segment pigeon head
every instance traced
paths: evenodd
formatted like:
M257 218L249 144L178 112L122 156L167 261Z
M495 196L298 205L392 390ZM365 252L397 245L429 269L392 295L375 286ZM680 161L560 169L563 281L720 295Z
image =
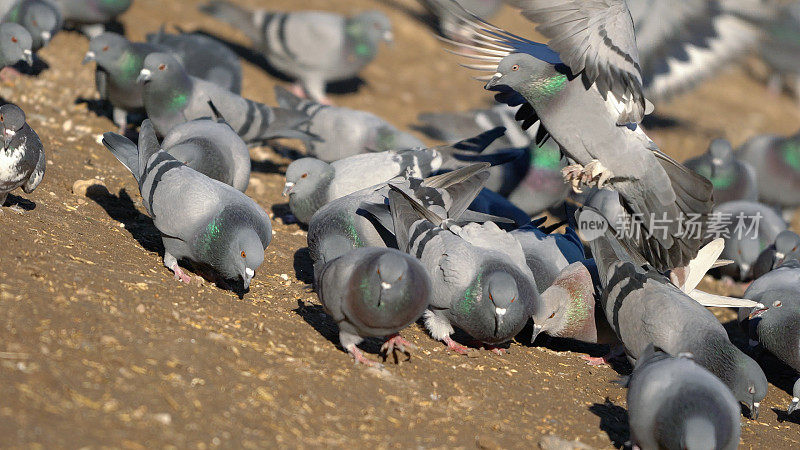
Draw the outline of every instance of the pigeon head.
M795 383L793 387L793 397L791 402L787 410L787 415L791 415L797 408L798 404L800 404L800 378Z
M106 32L92 38L89 44L89 48L82 63L86 64L91 61L95 61L99 67L106 69L115 67L121 56L130 48L131 44L125 37L119 34L110 32ZM133 76L138 76L138 73L134 73Z
M136 81L141 84L156 84L162 86L169 85L172 80L184 78L188 77L182 64L174 57L165 53L151 53L145 58L143 67Z
M327 199L327 190L335 174L334 168L329 164L316 158L302 158L290 163L286 173L286 181L283 192L283 196L289 196L290 206L294 215L301 221L308 223L313 213L324 205Z
M759 414L760 401L766 396L767 388L767 381L763 371L755 361L743 353L737 351L735 358L736 367L731 388L737 400L747 405L750 411L750 415L752 419L757 419Z
M789 255L797 254L800 249L800 236L790 230L784 230L776 236L775 245L775 267L783 263Z
M740 273L739 275L743 280L747 278L753 265L757 260L762 251L766 248L766 244L760 239L752 235L746 235L741 239L734 241L732 247L735 252L734 259L738 266Z
M711 158L712 166L721 167L728 165L733 161L734 157L733 149L730 143L724 139L715 139L710 144L708 152Z
M229 250L219 272L230 279L242 278L245 290L249 288L252 279L255 275L255 272L263 262L264 258L264 248L261 239L253 229L245 227L241 227L234 232L230 243Z
M19 21L28 31L32 37L32 48L37 49L41 48L48 44L52 37L61 27L61 19L59 11L49 3L45 2L36 2L28 5Z
M566 279L564 283L558 283L558 279L556 284L552 285L541 295L542 305L537 313L533 318L534 323L532 341L542 332L555 337L574 337L573 334L586 327L588 319L593 318L592 313L594 298L590 293L578 286L571 286L571 281ZM594 320L591 320L591 325L594 325Z
M32 38L29 32L23 27L15 23L4 23L0 25L0 51L5 61L9 64L13 64L19 61L26 61L30 66L33 62L32 45Z
M399 330L419 318L427 306L430 293L430 281L420 262L408 255L394 249L382 248L366 248L353 250L364 255L360 257L350 280L347 297L344 307L348 319L361 330L370 329Z
M404 150L422 147L423 145L417 138L407 133L398 130L392 126L388 125L382 125L369 130L366 138L365 147L371 151L378 152L393 150Z
M393 43L392 25L388 17L383 13L379 11L367 11L360 14L354 18L354 22L361 33L366 36L368 42L376 43L382 40L388 43Z
M23 110L14 104L7 104L0 106L0 127L2 127L4 148L8 148L16 134L25 126L26 120L26 116Z
M562 86L566 78L560 73L552 73L552 65L546 63L527 53L512 53L502 59L498 65L497 71L484 87L488 90L496 90L511 89L521 93L536 89L554 93L557 87ZM558 80L560 83L549 83L549 79Z

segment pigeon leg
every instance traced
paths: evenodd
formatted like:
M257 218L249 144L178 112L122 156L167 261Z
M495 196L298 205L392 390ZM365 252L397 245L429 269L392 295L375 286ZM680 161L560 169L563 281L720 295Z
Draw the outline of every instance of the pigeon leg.
M300 98L307 99L308 97L306 92L302 84L298 83L295 83L290 86L289 91L294 95Z
M583 192L580 188L582 177L585 169L582 165L578 164L575 164L564 167L561 171L566 183L571 184L572 188L574 192L579 194Z
M483 345L485 349L489 350L494 353L498 355L504 355L507 353L507 349L498 347L490 344L486 344L484 343Z
M607 181L609 179L613 177L613 173L609 169L605 168L599 160L593 160L585 166L582 178L583 183L590 186L596 184L597 188L602 188Z
M388 356L390 352L394 355L395 363L399 361L395 352L399 351L407 356L407 360L409 360L411 355L410 351L418 348L397 333L390 336L388 340L381 346L381 352L384 356L384 361Z
M598 357L582 356L581 359L584 359L589 365L596 366L608 365L612 361L618 358L624 354L624 347L620 345L616 345L611 347L608 354Z
M363 353L355 344L352 344L347 346L346 350L349 352L354 359L355 364L363 364L369 367L376 367L380 368L384 366L376 361L373 361L365 357Z
M450 336L446 336L443 341L447 346L447 348L459 354L464 355L468 354L468 348L454 341Z
M113 122L119 126L119 134L124 136L127 129L127 112L124 110L115 107L112 112Z
M176 261L170 268L174 273L174 277L175 279L187 284L191 283L191 277L184 272L179 266Z

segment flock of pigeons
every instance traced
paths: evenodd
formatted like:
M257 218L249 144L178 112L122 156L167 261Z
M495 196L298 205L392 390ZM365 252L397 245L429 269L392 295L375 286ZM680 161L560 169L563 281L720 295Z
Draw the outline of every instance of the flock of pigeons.
M432 148L373 114L330 105L325 92L326 83L353 77L376 56L382 41L392 41L391 22L379 11L346 17L334 13L249 11L226 1L213 0L200 10L240 29L273 67L298 81L288 90L276 86L277 108L241 98L242 70L236 53L205 33L155 33L138 43L104 29L131 6L131 0L0 0L0 54L4 67L27 61L63 27L75 28L91 38L84 63L95 62L97 90L110 105L120 133L104 133L103 143L136 178L145 208L164 239L164 264L183 283L191 280L178 263L185 261L215 281L240 280L246 292L272 238L270 218L245 192L250 179L249 147L276 138L302 139L310 156L292 162L286 172L285 194L295 220L307 224L316 293L340 330L340 344L360 364L379 365L356 347L366 337L387 337L383 353L408 352L414 347L398 333L422 317L431 336L459 354L468 351L452 337L458 327L480 345L497 352L532 319L534 332L612 346L608 357L587 359L597 364L624 353L636 365L627 383L632 443L642 448L737 448L740 432L740 401L755 419L768 385L760 364L731 343L724 328L706 306L736 306L753 355L763 348L800 371L800 237L787 229L786 219L800 204L800 137L759 136L735 151L724 139L711 142L708 153L681 164L662 152L639 125L656 102L685 89L753 49L769 46L765 61L791 87L796 87L800 65L800 4L752 0L509 0L550 39L545 46L487 23L502 5L500 0L420 0L434 14L450 51L478 62L463 65L488 72L485 89L496 92L497 105L485 110L420 114L420 131L452 143ZM42 144L17 105L0 106L4 150L0 151L0 206L14 188L30 194L43 179L46 164ZM751 282L742 299L714 295L695 289L703 276L712 269L736 280ZM144 116L137 144L125 137L129 119ZM564 221L547 228L541 215L546 211ZM799 380L788 413L800 403Z

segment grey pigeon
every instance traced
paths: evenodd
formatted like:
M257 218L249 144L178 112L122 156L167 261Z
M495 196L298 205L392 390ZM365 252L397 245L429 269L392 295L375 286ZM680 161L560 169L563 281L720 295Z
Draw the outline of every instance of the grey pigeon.
M336 322L339 328L339 339L343 348L352 355L356 362L374 366L378 364L366 358L357 346L365 337L390 337L381 350L387 354L399 350L407 353L414 347L397 333L420 318L428 305L431 289L429 277L421 263L414 258L395 249L373 247L355 249L325 264L323 268L315 273L315 286L318 296L326 311Z
M105 133L103 143L131 172L137 180L142 196L142 203L159 231L165 248L164 265L175 273L175 278L187 283L191 280L178 265L179 260L188 260L202 267L210 267L224 279L241 279L245 290L249 288L256 271L264 259L264 251L271 241L272 233L270 218L262 208L246 195L228 185L208 177L188 167L161 149L152 124L148 119L142 123L138 147L125 137L112 133Z
M540 219L509 233L519 241L525 255L527 264L533 273L540 293L547 289L567 266L577 262L581 262L586 259L583 244L575 231L568 227L564 233L552 233L543 227L544 219Z
M540 299L533 276L525 261L525 257L519 242L492 222L481 224L471 223L461 226L456 223L469 200L477 194L481 180L477 177L471 187L461 192L460 207L436 213L392 185L388 194L398 248L418 257L431 277L432 295L429 308L425 315L425 324L434 339L444 342L451 350L464 354L468 349L452 340L455 326L467 332L471 337L498 352L496 346L513 338L540 307Z
M746 281L752 278L752 270L762 252L769 246L774 243L779 233L786 229L786 224L774 210L758 202L736 201L720 204L714 208L714 213L710 216L708 233L716 237L725 237L725 248L721 256L725 259L731 260L735 263L722 268L722 273L742 281Z
M753 268L753 278L756 279L776 268L787 261L800 260L800 236L790 230L782 230L776 237L774 243L761 252Z
M736 155L740 160L748 162L756 171L758 183L759 201L781 209L786 213L785 218L800 206L800 133L793 136L787 137L775 135L763 135L751 139L737 149Z
M291 163L286 172L286 181L283 194L289 196L289 204L293 214L302 223L308 223L315 212L324 205L336 199L360 190L386 182L398 176L425 178L442 168L449 158L452 158L457 150L465 148L478 152L488 145L503 132L503 129L495 129L473 138L454 145L415 150L390 151L362 154L344 158L329 164L316 158L302 158ZM502 163L501 155L491 155L496 163Z
M601 301L606 316L612 328L623 343L630 358L639 359L650 343L672 355L689 352L693 354L696 362L721 379L732 391L737 400L749 406L752 418L757 418L760 402L766 394L767 380L759 365L732 344L725 329L713 314L674 284L666 277L648 265L642 256L626 248L625 242L618 239L610 229L588 243L597 265L602 288ZM586 214L590 209L584 209L578 214Z
M528 0L523 6L523 15L541 25L536 29L552 38L548 45L529 41L487 24L472 22L479 36L469 48L481 53L472 57L488 63L472 67L495 73L487 79L486 89L500 92L494 98L511 106L522 105L516 116L525 127L541 120L539 143L550 136L558 143L567 157L575 163L564 168L565 177L577 191L583 185L602 187L606 184L620 193L625 208L633 219L629 229L638 249L657 269L664 270L684 265L695 256L702 243L701 239L683 232L680 223L689 215L698 215L701 223L712 208L712 185L708 180L690 171L659 150L638 125L651 107L644 97L632 20L624 0ZM667 226L657 230L655 220Z
M675 450L692 449L738 449L741 423L739 405L729 389L715 376L693 360L691 354L680 354L675 357L661 351L656 351L651 343L637 361L628 383L627 404L632 444L634 448Z
M250 155L247 145L220 115L215 119L197 119L177 126L171 130L163 140L162 145L163 150L193 169L211 178L232 186L241 192L245 192L250 181L251 164Z
M23 110L11 103L0 106L0 129L2 129L3 147L0 151L0 208L5 202L8 194L20 186L26 194L33 192L43 179L46 166L45 152L41 141L36 133L26 122L26 116Z
M181 48L177 48L182 41L177 35L163 35L168 44L149 42L145 43L131 42L121 35L111 32L107 32L92 38L83 63L94 61L98 64L95 76L96 85L102 99L109 101L113 107L113 119L120 127L120 132L124 134L128 113L144 113L143 86L137 82L137 78L144 67L144 61L148 54L159 52L170 52L187 66L187 73L192 76L214 82L228 80L228 84L219 85L238 94L236 88L241 86L241 79L237 81L233 75L236 71L241 69L235 56L233 61L226 57L227 53L221 49L225 46L209 38L202 46L185 45ZM230 72L231 76L227 78L219 75Z
M25 61L29 65L33 64L32 43L32 38L28 31L23 27L14 23L0 23L0 66L3 67L11 66L21 61Z
M402 150L426 147L424 143L409 133L401 131L381 118L369 112L320 104L314 101L300 98L280 86L275 86L275 92L277 101L280 107L301 112L311 117L302 129L315 137L309 143L307 151L309 155L326 162L332 162L355 155L372 152L379 152L389 150Z
M752 335L762 346L796 371L800 371L800 262L791 261L756 280L750 285L745 293L747 297L762 304L752 310L740 309L740 320L744 320ZM787 412L792 414L800 402L800 378L794 384L792 393L793 397Z
M311 218L308 229L308 245L312 262L316 265L332 260L354 248L365 247L397 247L393 222L388 204L388 193L390 189L388 183L381 183L337 199L320 208ZM421 180L416 178L403 176L389 180L394 187L404 189L408 194L428 207L443 212L451 210L458 211L469 208L459 215L464 223L491 220L513 222L507 218L496 217L489 212L491 208L479 201L489 190L479 189L488 176L488 164L477 164ZM478 198L470 203L473 189L480 191Z
M717 204L738 200L758 201L758 188L755 170L749 163L737 160L732 147L729 142L723 139L716 139L711 142L707 153L684 162L685 166L710 180L714 188L714 199Z
M234 129L249 144L257 143L276 138L288 138L307 139L308 135L299 128L309 119L304 113L280 108L273 108L244 98L215 84L189 75L177 59L166 53L151 53L145 58L143 67L137 81L144 84L143 96L145 109L160 135L165 135L176 126L191 120L209 116L208 102L211 101Z
M452 8L448 5L452 0L418 0L437 20L439 31L442 35L457 41L470 37L471 29L465 26L457 14L452 13ZM483 20L489 20L500 10L503 5L503 0L455 0L461 7Z
M0 21L17 23L25 27L32 37L32 51L37 51L48 44L52 38L63 26L60 12L57 6L49 0L0 0Z
M538 123L527 130L522 130L514 118L515 110L505 105L498 105L490 109L455 113L427 113L419 115L419 121L424 124L418 128L430 137L450 142L454 142L498 126L507 127L505 138L499 139L487 149L485 153L491 153L511 148L526 148L526 153L516 163L493 167L486 187L505 196L529 215L535 216L550 208L560 205L567 197L570 191L569 185L564 182L561 172L563 166L560 149L551 139L545 142L534 143L539 127Z
M204 12L230 24L247 35L258 51L262 53L271 66L299 81L309 97L316 101L326 101L325 89L328 82L353 78L369 63L375 58L381 41L392 42L391 22L382 12L368 11L349 17L329 12L316 11L277 12L262 10L250 11L226 1L213 1L199 8Z
M80 29L83 33L92 38L104 32L107 25L116 21L117 17L123 14L131 7L133 0L53 0L59 7L66 25Z
M242 80L243 76L241 63L237 54L226 45L217 40L200 33L190 33L168 34L162 29L157 33L146 35L147 42L167 49L181 61L188 74L214 83L236 93L240 93L242 88Z

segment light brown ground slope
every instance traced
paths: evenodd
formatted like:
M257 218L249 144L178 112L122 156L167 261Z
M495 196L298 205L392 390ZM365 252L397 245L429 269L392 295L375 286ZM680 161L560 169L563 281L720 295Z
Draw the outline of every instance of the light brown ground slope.
M41 52L50 69L0 89L1 96L22 106L46 145L48 161L46 178L33 194L16 197L26 211L22 216L6 210L0 220L0 446L88 447L230 447L352 445L383 447L530 447L550 433L598 447L620 446L627 438L624 390L613 382L619 374L610 368L590 368L563 341L550 345L559 351L514 342L505 357L478 350L469 358L448 353L415 325L404 334L421 348L411 360L380 373L353 366L350 357L337 347L335 328L304 281L309 277L304 230L273 221L276 236L248 294L241 299L208 283L202 286L177 284L161 263L159 235L143 212L134 178L96 141L96 136L116 127L75 100L96 98L92 66L80 66L88 41L76 33L64 32ZM421 10L413 0L274 0L260 2L276 9L316 8L343 11L377 8L391 15L397 42L363 72L364 85L354 94L333 96L338 104L372 111L405 128L423 111L460 110L484 105L491 97L444 53L426 25L412 16ZM726 136L736 144L757 133L797 131L798 108L790 99L773 97L741 70L731 70L690 94L659 108L659 114L675 125L652 129L651 136L669 153L681 159L702 151L711 137ZM138 0L122 21L137 40L167 21L188 30L201 29L239 44L247 44L240 33L198 13L194 0ZM789 403L792 373L770 362L771 386L759 421L743 420L742 443L757 448L786 448L800 445L800 425L779 421L777 412ZM280 193L288 160L269 149L255 149L253 181L248 193L269 211L287 211ZM273 102L272 86L280 81L247 62L243 92L252 99ZM88 198L70 192L75 179L101 178L110 192L91 191ZM532 29L526 21L507 9L496 22L521 32ZM720 311L727 323L733 313Z

